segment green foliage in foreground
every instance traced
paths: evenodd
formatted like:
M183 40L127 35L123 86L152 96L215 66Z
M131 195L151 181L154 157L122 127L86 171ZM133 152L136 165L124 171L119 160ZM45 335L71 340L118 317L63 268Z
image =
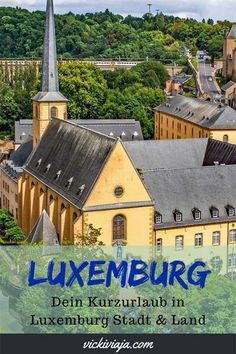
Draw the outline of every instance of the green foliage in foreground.
M25 237L24 233L16 223L11 215L8 211L4 209L0 209L0 233L3 239L3 243L14 242L19 242L24 241Z

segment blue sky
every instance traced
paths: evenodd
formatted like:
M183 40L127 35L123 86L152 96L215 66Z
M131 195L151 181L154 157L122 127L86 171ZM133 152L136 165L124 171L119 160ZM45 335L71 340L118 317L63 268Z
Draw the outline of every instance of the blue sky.
M63 13L71 11L77 13L93 12L105 10L107 8L116 13L119 13L124 15L131 14L140 16L147 11L147 2L153 2L152 11L154 12L158 9L167 14L171 14L183 17L192 17L200 20L203 18L226 19L236 22L236 0L155 0L151 1L139 0L65 0L54 0L56 13ZM31 10L39 9L41 10L45 8L46 0L0 0L0 6L18 6L30 9Z

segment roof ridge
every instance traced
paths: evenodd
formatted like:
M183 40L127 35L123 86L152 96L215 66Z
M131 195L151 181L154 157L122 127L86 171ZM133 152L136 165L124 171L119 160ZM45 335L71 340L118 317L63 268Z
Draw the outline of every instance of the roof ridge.
M145 169L141 169L142 173L149 172L166 171L176 171L185 170L183 171L190 170L198 170L214 168L221 167L227 167L232 168L232 167L236 168L236 164L232 164L228 165L224 164L221 164L217 165L210 165L204 166L206 165L196 167L192 167L176 168L163 168Z
M103 133L101 133L92 129L89 128L82 125L77 124L73 122L70 120L63 120L59 118L54 118L51 120L57 120L55 121L63 122L65 124L73 125L75 127L80 128L84 130L89 131L95 134L106 138L107 139L115 141L119 140L117 139L119 138L114 138L107 135Z

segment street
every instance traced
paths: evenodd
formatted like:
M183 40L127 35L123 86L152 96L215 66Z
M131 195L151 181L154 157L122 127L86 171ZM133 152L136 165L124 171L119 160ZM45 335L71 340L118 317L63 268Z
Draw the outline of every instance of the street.
M200 60L199 58L198 62L199 72L199 78L201 86L203 91L207 93L213 98L217 95L221 94L220 93L219 89L214 80L214 70L211 65L210 63L205 63L205 60Z

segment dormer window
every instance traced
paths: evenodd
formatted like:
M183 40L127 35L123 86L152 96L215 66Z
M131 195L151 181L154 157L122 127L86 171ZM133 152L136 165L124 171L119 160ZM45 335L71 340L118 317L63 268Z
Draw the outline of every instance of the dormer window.
M69 189L71 186L73 182L74 178L75 177L71 177L68 181L66 185L66 189L67 187Z
M50 170L51 166L51 164L48 164L44 171L44 173L46 173Z
M56 175L55 178L55 180L58 180L60 177L62 172L63 171L59 170Z
M179 210L175 210L173 213L175 222L181 222L182 220L182 214Z
M77 193L78 196L81 196L83 193L85 188L85 184L83 185L79 188L79 189Z
M211 217L214 218L218 218L219 216L219 211L216 207L212 206L210 209Z
M160 212L155 212L155 215L154 220L155 224L161 224L162 222L162 214L158 213Z
M113 137L114 136L113 132L110 132L109 136Z
M138 132L135 131L132 136L133 141L134 140L139 136Z
M231 217L235 216L235 208L230 205L228 205L224 208L226 208L227 213L229 217Z
M194 220L200 220L201 218L201 211L199 209L195 208L192 210Z
M122 131L121 138L123 138L127 135L125 134L127 133L123 132Z
M39 159L37 163L36 164L36 168L37 168L41 165L42 161L42 159Z

